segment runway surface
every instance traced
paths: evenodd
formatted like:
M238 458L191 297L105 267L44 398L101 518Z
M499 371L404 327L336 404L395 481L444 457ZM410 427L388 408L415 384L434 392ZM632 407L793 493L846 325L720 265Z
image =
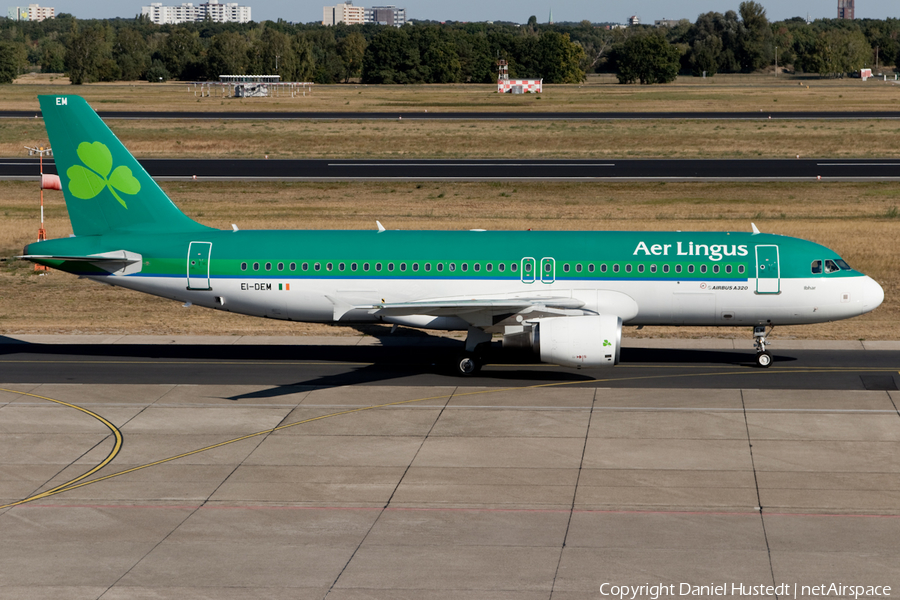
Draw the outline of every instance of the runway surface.
M140 162L151 176L163 180L221 180L324 181L380 180L389 181L432 180L488 181L513 180L658 181L814 181L820 179L828 181L885 181L900 180L900 159L730 159L544 160L318 160L145 159ZM35 179L38 168L37 159L0 158L0 179ZM44 161L45 173L56 173L56 167L52 161Z
M344 341L311 344L300 353L286 344L133 344L111 335L113 342L94 344L0 344L0 598L254 598L334 600L393 599L593 600L612 592L611 586L665 585L682 596L686 585L725 585L725 596L762 596L749 586L786 584L777 597L812 597L802 586L840 584L900 588L896 543L900 530L900 396L895 387L900 350L776 350L776 367L767 371L750 367L748 351L629 350L622 355L634 365L596 372L498 363L481 378L462 380L435 373L421 355L454 351L459 341L412 339L387 347ZM626 597L649 598L661 590L643 589Z
M403 110L384 112L243 112L229 111L207 112L181 111L98 111L99 116L104 119L158 120L163 119L198 120L393 120L400 119L431 120L479 120L498 121L521 120L755 120L839 120L900 119L900 111L869 111L851 112L837 111L769 112L765 111L727 112L498 112L429 112L422 109L417 111ZM0 111L0 118L40 118L41 111Z

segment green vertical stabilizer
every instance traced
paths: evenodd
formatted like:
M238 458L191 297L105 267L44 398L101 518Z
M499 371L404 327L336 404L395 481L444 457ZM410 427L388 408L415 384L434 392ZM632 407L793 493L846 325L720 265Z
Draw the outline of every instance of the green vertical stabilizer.
M177 208L83 98L69 95L39 96L42 113L55 160L73 230L77 236L94 235L116 232L155 233L187 232L211 229L190 219Z

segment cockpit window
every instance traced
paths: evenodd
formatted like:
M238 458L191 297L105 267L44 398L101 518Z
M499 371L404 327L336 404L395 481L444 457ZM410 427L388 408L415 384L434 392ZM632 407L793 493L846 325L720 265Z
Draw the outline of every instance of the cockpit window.
M840 268L842 270L852 270L850 266L842 259L836 259L835 262Z
M840 270L837 264L831 259L827 259L825 262L825 273L827 274L836 272Z
M822 260L814 260L811 264L811 274L822 274Z

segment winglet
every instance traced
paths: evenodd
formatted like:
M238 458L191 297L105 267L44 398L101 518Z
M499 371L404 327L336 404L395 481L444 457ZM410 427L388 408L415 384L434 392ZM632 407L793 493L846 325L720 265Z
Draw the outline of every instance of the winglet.
M756 223L751 222L752 229L753 233L753 235L760 234L760 231L755 224Z
M379 222L381 221L376 220L376 222L378 229L378 233L380 233L386 231L385 227Z

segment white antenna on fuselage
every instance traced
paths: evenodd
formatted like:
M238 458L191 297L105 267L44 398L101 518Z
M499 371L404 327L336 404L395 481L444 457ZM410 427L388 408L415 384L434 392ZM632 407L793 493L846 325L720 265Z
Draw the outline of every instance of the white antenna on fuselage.
M753 222L751 222L752 232L753 230L753 235L760 234L760 230L757 227Z

